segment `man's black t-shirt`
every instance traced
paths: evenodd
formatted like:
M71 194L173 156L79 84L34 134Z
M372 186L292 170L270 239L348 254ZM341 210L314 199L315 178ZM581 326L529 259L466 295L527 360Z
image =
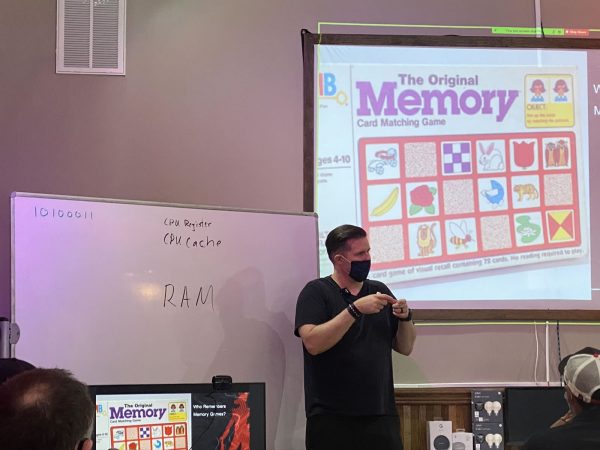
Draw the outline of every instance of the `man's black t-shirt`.
M311 355L304 349L305 404L307 417L319 414L329 414L359 416L364 415L397 415L394 400L391 354L392 343L398 327L398 320L392 313L391 305L387 305L380 313L360 316L337 344L330 349L316 356ZM349 303L367 295L379 292L392 296L391 291L381 282L370 280L365 281L357 297L343 292L330 276L309 282L301 292L296 306L295 333L298 337L298 328L307 324L318 325L328 321L345 309Z

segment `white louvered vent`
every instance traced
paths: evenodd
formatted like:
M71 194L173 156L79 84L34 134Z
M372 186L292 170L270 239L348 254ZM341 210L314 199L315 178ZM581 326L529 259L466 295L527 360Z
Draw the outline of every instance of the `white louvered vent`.
M56 73L100 74L125 75L125 20L126 0L57 0L57 38Z

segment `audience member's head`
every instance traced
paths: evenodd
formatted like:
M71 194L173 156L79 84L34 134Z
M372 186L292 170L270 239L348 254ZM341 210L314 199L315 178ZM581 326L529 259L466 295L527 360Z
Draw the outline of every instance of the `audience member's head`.
M90 438L95 411L87 386L74 378L70 372L60 369L39 369L35 368L12 377L0 386L0 441L2 448L13 450L89 450L93 444Z
M565 399L569 407L568 411L551 425L551 428L555 428L560 427L568 423L583 409L595 403L587 403L577 398L577 395L572 393L568 386L565 386ZM589 355L600 354L600 350L592 347L585 347L572 354L566 356L559 362L558 369L562 379L565 380L565 369L570 359L577 355ZM596 391L593 395L594 399L600 398L600 391ZM569 376L572 383L574 373L570 372ZM584 379L582 378L579 382L580 382Z
M591 405L600 405L600 353L590 354L581 353L570 356L564 369L564 378L567 394L567 400L576 401L581 408L585 408Z
M31 369L36 368L31 364L22 360L14 358L7 358L5 359L0 359L0 384L13 376Z

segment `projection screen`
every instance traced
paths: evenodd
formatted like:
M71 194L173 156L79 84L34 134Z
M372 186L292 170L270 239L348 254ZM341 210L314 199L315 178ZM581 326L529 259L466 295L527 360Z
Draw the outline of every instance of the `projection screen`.
M305 87L305 209L319 213L320 271L323 277L332 271L323 243L328 232L342 222L363 226L371 242L372 269L370 277L387 283L396 295L408 299L420 318L600 319L599 265L594 263L595 192L599 192L592 168L599 167L595 149L599 148L600 42L592 39L325 35L304 35Z

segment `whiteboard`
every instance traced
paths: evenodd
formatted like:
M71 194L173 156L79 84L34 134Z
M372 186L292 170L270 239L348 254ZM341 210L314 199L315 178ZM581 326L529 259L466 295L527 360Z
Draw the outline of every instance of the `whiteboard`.
M216 374L230 374L235 382L265 382L267 402L267 448L303 448L304 425L301 341L293 335L296 297L306 282L318 276L317 215L219 209L206 207L16 193L12 197L12 318L22 329L14 354L38 366L67 368L88 384L207 383Z

